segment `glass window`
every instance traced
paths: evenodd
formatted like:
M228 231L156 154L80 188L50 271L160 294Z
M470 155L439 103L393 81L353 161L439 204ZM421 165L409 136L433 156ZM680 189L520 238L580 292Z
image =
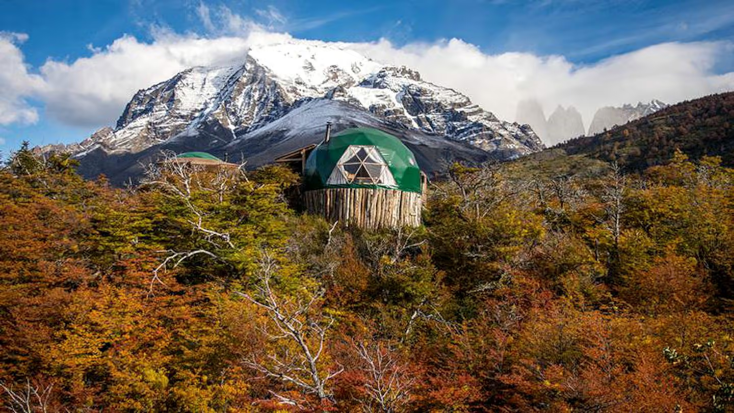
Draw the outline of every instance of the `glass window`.
M327 184L366 184L392 186L396 185L395 180L386 162L378 150L375 146L361 145L352 145L347 148L327 181Z

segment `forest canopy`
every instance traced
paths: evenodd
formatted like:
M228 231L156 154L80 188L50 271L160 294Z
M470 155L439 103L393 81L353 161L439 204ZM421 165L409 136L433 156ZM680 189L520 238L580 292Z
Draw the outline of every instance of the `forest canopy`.
M515 163L474 168L455 164L445 180L431 185L422 228L366 232L300 213L296 199L300 177L284 167L211 171L174 163L153 164L140 187L112 188L104 178L86 182L75 173L75 161L64 155L38 156L24 146L0 171L0 401L10 411L186 411L209 412L308 411L424 412L539 411L651 412L734 411L734 170L722 166L720 158L703 156L693 161L676 151L670 163L627 175L614 164L601 164L584 174L556 174Z
M668 162L679 149L696 161L704 156L721 156L723 166L734 167L734 91L711 95L671 106L637 120L593 136L582 136L556 146L563 149L570 155L583 154L607 161L617 161L620 165L641 171L648 167Z

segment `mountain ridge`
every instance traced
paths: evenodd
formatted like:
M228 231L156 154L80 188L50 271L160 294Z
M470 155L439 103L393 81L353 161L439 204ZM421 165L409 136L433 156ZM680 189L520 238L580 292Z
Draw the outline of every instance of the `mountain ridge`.
M148 154L149 149L183 146L215 152L238 150L237 156L247 157L257 155L264 161L280 155L255 144L256 138L265 139L259 130L315 100L345 103L322 105L331 111L328 117L338 127L351 123L339 117L357 116L360 125L392 129L419 145L421 136L435 146L444 138L444 146L455 148L460 143L458 157L511 159L544 149L543 143L529 126L502 121L457 91L425 81L418 72L406 67L384 66L336 44L314 41L292 40L282 43L252 47L242 63L223 67L192 67L167 80L137 92L125 107L114 128L102 128L89 138L77 144L43 147L42 151L56 150L70 152L84 164L113 156L127 159L136 154ZM427 157L425 169L434 169L438 160ZM106 167L86 167L90 171L106 173ZM266 137L273 146L278 142ZM292 128L302 127L291 121Z
M592 136L613 128L616 126L620 126L653 113L669 106L669 105L657 99L653 99L648 103L639 102L634 106L631 104L625 104L619 107L606 106L598 109L593 118L588 130L587 136Z
M674 152L679 150L695 160L705 156L720 156L724 166L734 166L734 92L714 94L672 105L633 121L593 136L578 137L548 149L563 149L567 155L581 155L609 162L615 161L631 170L641 170L649 166L663 164L672 159Z

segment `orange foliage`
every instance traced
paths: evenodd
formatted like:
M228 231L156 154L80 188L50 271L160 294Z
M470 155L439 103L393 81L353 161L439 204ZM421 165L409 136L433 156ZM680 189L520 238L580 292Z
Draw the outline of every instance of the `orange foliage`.
M263 170L249 176L200 174L193 170L132 190L113 189L104 182L85 182L73 173L73 160L63 156L41 161L25 150L0 175L0 405L9 409L23 391L42 395L28 402L38 411L163 411L240 412L271 411L461 412L592 411L596 412L727 411L734 409L734 174L711 157L694 164L681 156L638 177L607 176L515 182L503 178L503 167L473 168L453 167L450 182L442 183L431 193L424 229L364 232L296 214L285 201L296 177L283 169Z

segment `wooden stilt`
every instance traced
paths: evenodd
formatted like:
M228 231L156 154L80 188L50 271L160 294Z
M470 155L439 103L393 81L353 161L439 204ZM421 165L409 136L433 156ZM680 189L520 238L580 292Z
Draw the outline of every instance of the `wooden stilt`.
M423 198L421 194L381 188L328 188L304 192L304 204L309 213L324 216L330 223L338 220L346 224L368 229L389 228L395 228L404 226L419 227Z

